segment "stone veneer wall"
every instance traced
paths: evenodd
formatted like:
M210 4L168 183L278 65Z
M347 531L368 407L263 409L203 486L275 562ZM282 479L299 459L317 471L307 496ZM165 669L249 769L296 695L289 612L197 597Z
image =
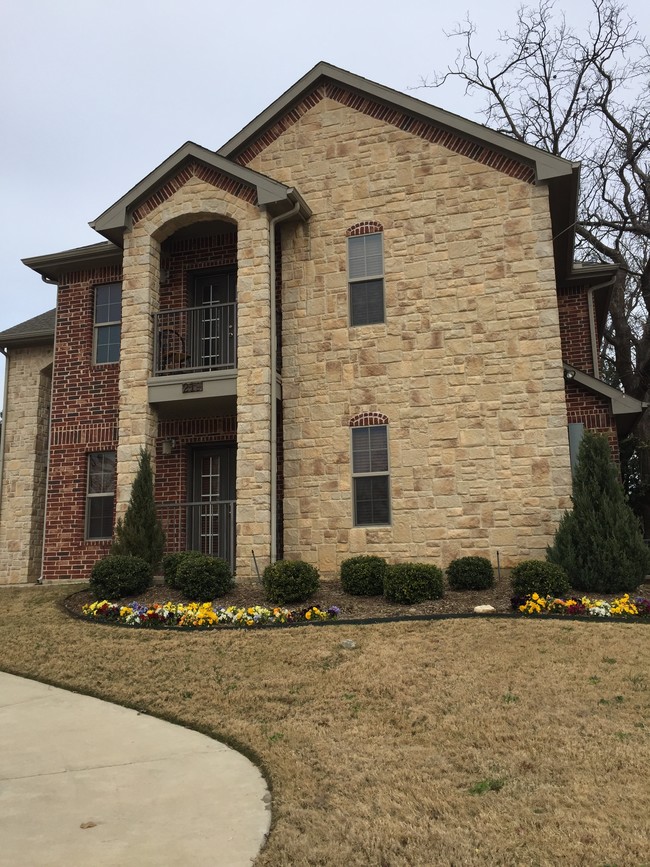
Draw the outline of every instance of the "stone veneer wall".
M0 515L0 584L18 584L38 581L41 574L42 544L51 380L52 346L10 349L6 371L8 382L7 404L3 422L5 429L4 459L2 469Z
M163 191L139 208L133 228L125 236L123 300L123 321L120 390L120 442L118 453L117 509L119 514L127 504L140 446L154 447L158 422L156 412L147 402L147 381L152 369L152 315L159 303L160 245L178 229L202 220L225 219L237 226L238 321L237 436L237 572L242 578L253 574L250 552L253 542L260 561L268 562L270 551L270 318L271 312L269 238L268 219L253 200L250 188L240 188L214 174L192 166L183 170L178 179L167 182Z
M506 566L524 557L542 556L569 498L571 483L552 242L547 189L413 135L375 117L323 97L247 162L249 167L296 186L314 212L309 224L283 233L284 556L304 558L332 572L345 557L360 553L381 554L392 560L420 559L445 565L459 554L482 554L494 560L498 549ZM349 418L367 410L388 415L393 525L381 528L352 527ZM345 230L358 222L376 220L384 226L386 324L349 328Z

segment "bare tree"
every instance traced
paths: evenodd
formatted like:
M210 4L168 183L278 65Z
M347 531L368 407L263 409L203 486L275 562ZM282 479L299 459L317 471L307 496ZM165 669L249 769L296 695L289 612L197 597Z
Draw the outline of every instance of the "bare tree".
M603 348L625 393L646 401L650 396L650 55L647 45L619 0L592 0L593 18L582 33L575 32L550 0L541 0L538 7L521 7L513 31L500 33L501 53L485 54L477 47L476 28L469 18L448 35L463 41L454 64L422 85L441 88L449 79L460 79L468 92L481 94L485 99L483 113L487 125L514 138L583 164L575 254L586 261L607 262L619 266ZM636 431L643 441L650 443L650 413L646 413ZM650 481L650 447L642 456L643 476ZM646 529L650 532L650 502L645 517Z

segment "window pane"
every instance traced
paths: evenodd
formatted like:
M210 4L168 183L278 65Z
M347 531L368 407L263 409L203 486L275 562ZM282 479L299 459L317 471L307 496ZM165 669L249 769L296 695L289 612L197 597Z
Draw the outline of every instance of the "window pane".
M380 323L384 322L383 280L352 282L349 287L350 293L350 318L352 326Z
M87 538L93 539L104 538L110 538L112 535L113 513L113 503L114 499L112 495L91 498L88 502L88 519Z
M120 325L111 325L109 326L102 326L96 329L96 354L95 363L114 363L119 361L120 351Z
M121 284L117 283L96 287L95 294L95 323L99 324L107 322L119 322L121 319Z
M115 483L116 452L104 452L102 453L94 453L89 455L88 483L88 494L112 493L114 491Z
M370 477L354 478L355 525L380 524L388 524L390 520L389 503L389 476L374 476Z
M351 280L367 277L383 275L382 233L376 233L370 235L348 238L349 276Z
M388 472L387 430L384 425L352 429L353 467L353 473Z

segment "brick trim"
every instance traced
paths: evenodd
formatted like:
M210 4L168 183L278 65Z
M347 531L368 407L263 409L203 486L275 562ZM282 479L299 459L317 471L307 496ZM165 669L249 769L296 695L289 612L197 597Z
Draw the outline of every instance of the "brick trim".
M525 182L533 183L535 179L534 169L528 165L479 143L437 126L433 123L381 103L326 79L262 133L233 159L241 165L246 165L295 123L310 109L326 97L412 134L427 141L439 144L446 148Z
M348 425L351 427L360 427L382 425L386 425L390 422L388 418L385 414L378 412L362 412L350 418Z
M104 450L116 446L118 441L118 428L117 424L106 423L108 424L85 424L73 426L69 424L53 425L51 433L51 446L82 445L91 445L98 450Z
M193 177L197 178L236 197L257 206L257 192L255 187L229 177L215 169L193 160L186 166L182 168L171 178L161 185L143 202L132 211L132 220L135 225L160 205L170 198Z
M382 233L384 229L383 225L376 221L366 221L355 224L346 230L346 237L361 236L376 233Z

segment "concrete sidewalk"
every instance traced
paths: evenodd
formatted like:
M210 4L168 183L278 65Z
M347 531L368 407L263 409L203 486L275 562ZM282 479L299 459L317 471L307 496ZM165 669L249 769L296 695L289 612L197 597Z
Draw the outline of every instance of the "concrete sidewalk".
M270 795L261 773L249 760L227 746L195 732L119 706L0 672L0 866L5 867L129 867L170 867L190 862L195 867L237 867L251 864L263 844L270 825Z

